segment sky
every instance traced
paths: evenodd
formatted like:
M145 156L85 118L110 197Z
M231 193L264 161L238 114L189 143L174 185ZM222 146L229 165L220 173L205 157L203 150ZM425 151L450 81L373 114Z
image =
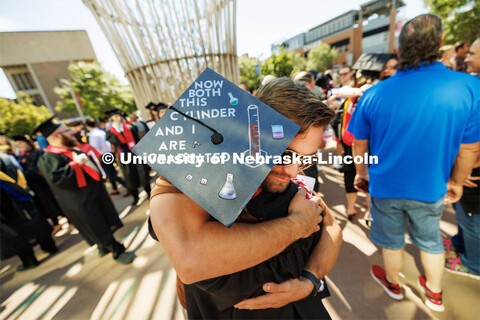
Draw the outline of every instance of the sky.
M360 8L360 4L370 1L346 0L237 0L237 47L239 56L247 52L249 56L264 59L270 56L270 45L275 42L289 38L314 27L347 11ZM92 43L97 59L105 70L114 75L124 84L128 83L125 78L121 67L112 49L89 9L83 4L82 0L0 0L0 32L23 31L70 30L86 30ZM403 0L407 5L399 11L400 18L409 19L427 11L423 4L424 0ZM15 98L14 93L2 70L0 76L0 97ZM0 43L0 55L2 55Z

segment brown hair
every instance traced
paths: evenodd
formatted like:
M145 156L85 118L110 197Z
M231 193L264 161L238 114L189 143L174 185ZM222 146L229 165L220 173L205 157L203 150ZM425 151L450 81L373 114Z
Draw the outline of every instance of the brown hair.
M272 108L293 121L301 127L299 134L305 132L313 126L322 126L324 127L330 123L334 116L334 112L324 104L320 98L316 96L312 91L305 86L303 82L296 82L286 77L282 77L260 87L256 92L255 97Z
M432 14L424 14L416 17L406 23L401 30L399 37L399 58L398 69L405 70L411 67L418 68L420 67L419 63L422 62L429 64L437 61L440 57L439 48L440 48L442 32L442 24L441 19L439 16Z
M314 81L314 76L310 73L307 71L301 71L293 76L292 78L294 81L298 81L308 83Z

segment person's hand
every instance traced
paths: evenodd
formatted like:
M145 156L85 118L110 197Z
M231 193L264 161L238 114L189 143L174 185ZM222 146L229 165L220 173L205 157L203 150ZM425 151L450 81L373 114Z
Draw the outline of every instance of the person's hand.
M340 108L341 104L342 106L343 101L338 101L337 98L339 98L337 94L334 94L328 98L329 104L331 109L335 110L339 108Z
M479 185L473 181L479 181L480 179L480 177L474 177L470 175L469 175L465 181L464 180L463 186L473 188L475 188Z
M234 305L235 308L252 310L256 309L279 308L291 303L305 298L312 293L314 287L312 282L304 278L298 278L294 279L291 279L279 284L275 283L264 283L263 288L266 294L253 298L244 300Z
M306 199L306 192L304 188L299 188L298 192L293 198L288 208L289 216L295 223L293 224L300 228L301 236L303 239L309 236L313 233L320 230L319 224L323 218L321 214L322 212L322 208L320 205L320 198L314 197L310 200Z
M444 204L449 204L458 202L461 198L463 193L463 186L448 181L447 186L447 192L444 199Z
M363 179L367 181L369 181L369 177L368 174L362 174L357 172L357 173L354 179L354 185L356 185L359 181Z
M79 154L74 153L73 156L73 161L74 161L80 165L87 163L88 159L87 155L83 153Z

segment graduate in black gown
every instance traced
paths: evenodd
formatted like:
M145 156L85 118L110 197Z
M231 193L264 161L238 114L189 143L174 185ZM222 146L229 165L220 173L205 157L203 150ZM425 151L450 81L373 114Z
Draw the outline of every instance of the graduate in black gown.
M136 127L125 123L124 118L125 114L121 111L116 109L106 112L112 122L112 125L106 133L106 139L113 145L114 145L119 156L128 159L128 158L124 156L131 152L140 139ZM138 164L130 163L126 164L119 161L126 185L134 199L131 205L135 205L139 201L138 189L141 185L147 194L149 200L151 190L149 173L150 167L146 164Z
M28 188L27 182L20 169L13 162L13 155L0 154L0 253L1 259L6 259L17 254L23 263L17 267L17 271L22 271L36 267L39 263L34 254L32 246L36 244L40 244L41 248L48 253L52 254L58 251L54 241L51 237L52 228L45 218L39 213Z
M12 138L18 151L17 159L23 169L23 173L27 181L29 186L34 193L34 200L39 210L46 218L50 218L52 222L54 233L55 233L62 229L58 222L58 216L65 216L46 181L39 170L37 165L38 159L42 156L44 152L40 150L36 151L32 141L30 141L28 136L20 135L12 136Z
M79 232L89 245L97 244L100 257L112 251L113 258L119 263L127 264L133 261L135 257L134 253L125 251L125 247L114 238L113 232L123 226L102 181L99 170L92 159L83 152L75 148L78 143L73 133L67 126L53 123L50 119L40 125L35 131L40 131L50 144L38 161L38 167L49 184L52 190L57 196L59 203L70 222L77 228Z

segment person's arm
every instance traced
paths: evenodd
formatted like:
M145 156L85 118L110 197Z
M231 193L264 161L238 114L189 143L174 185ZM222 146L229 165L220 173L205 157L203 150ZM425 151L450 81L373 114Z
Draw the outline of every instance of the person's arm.
M255 309L278 308L290 303L306 298L312 293L314 287L311 281L300 276L299 278L291 279L279 284L271 282L263 284L263 290L267 293L258 297L244 300L236 304L235 307L241 309L247 309L251 310ZM324 278L333 267L337 259L343 238L342 231L332 213L326 207L326 212L324 218L322 235L318 243L313 250L307 261L305 269L315 275L320 279Z
M459 152L454 163L453 167L451 171L450 178L447 184L447 193L445 197L445 202L446 204L458 202L461 198L463 193L463 184L471 172L477 159L480 149L480 141L475 143L465 144L461 144Z
M354 139L354 141L352 145L352 149L353 157L357 156L358 155L362 156L362 160L364 154L367 153L369 139L362 140L358 139ZM356 163L355 161L356 176L354 181L354 185L355 184L361 179L369 180L368 175L365 164L363 163Z
M161 194L151 199L151 221L156 235L166 252L180 279L187 284L223 275L234 273L256 265L276 255L282 251L290 244L300 238L305 237L319 230L318 223L322 220L320 207L317 202L305 199L305 191L301 189L293 199L289 207L289 216L255 224L249 224L237 222L228 228L216 221L211 221L209 214L184 194L173 193Z
M78 184L74 167L78 167L84 164L87 160L85 153L79 154L74 154L74 160L67 163L61 159L62 156L45 152L38 160L37 165L47 182L60 188L69 190L78 189Z

